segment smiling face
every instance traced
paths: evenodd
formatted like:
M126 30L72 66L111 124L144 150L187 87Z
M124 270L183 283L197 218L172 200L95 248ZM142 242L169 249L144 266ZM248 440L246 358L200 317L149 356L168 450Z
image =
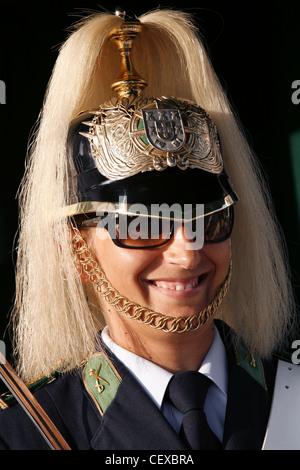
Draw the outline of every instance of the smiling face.
M226 277L230 260L230 241L228 240L218 243L205 244L201 250L187 249L190 242L185 236L183 228L179 228L174 238L166 245L156 248L140 250L121 248L115 245L106 230L99 228L92 228L87 231L85 236L97 260L111 283L118 292L131 301L165 315L177 318L197 314L207 306L215 297ZM106 303L102 299L102 304L107 323L109 323L111 313Z

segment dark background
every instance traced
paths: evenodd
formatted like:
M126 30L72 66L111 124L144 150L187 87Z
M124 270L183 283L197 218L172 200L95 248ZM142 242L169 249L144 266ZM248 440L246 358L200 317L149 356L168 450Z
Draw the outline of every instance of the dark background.
M161 7L171 7L183 9L194 14L215 68L245 128L250 141L267 174L279 220L287 240L296 295L300 300L300 263L299 210L295 178L292 170L289 137L294 132L300 132L300 106L292 103L292 83L300 78L300 4L299 0L268 4L254 1L232 2L219 2L213 1L160 3ZM97 2L44 0L43 2L0 2L0 79L6 83L6 103L0 106L0 258L0 339L4 339L10 353L10 336L5 331L13 301L15 287L14 280L14 267L16 256L13 246L18 224L18 207L16 195L24 169L24 163L29 135L38 117L47 83L58 53L59 46L67 36L66 30L79 16L81 11L86 9L99 10ZM135 6L135 2L124 2L122 6L128 13L133 12L136 16L160 5L156 2L145 2L145 7ZM102 2L101 6L113 12L118 3ZM300 162L300 147L297 158Z

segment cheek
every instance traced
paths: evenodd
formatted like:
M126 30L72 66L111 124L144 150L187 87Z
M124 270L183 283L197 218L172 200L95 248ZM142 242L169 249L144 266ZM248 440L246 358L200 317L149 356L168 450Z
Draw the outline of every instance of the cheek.
M222 284L228 272L229 265L231 257L231 244L230 240L226 240L226 241L214 244L209 244L205 245L203 249L206 255L210 260L213 264L215 268L215 280L216 284Z
M143 271L148 267L152 260L152 256L141 250L136 250L124 249L116 246L109 236L104 236L100 239L96 237L94 238L92 250L99 264L105 272L106 276L113 286L122 294L126 296L130 295L131 290L135 290L140 287L139 280L142 276Z

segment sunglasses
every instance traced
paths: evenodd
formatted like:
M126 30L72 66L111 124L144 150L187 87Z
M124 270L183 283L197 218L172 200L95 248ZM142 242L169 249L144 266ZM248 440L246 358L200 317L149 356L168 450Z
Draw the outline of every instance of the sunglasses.
M133 249L147 249L160 247L170 242L174 235L178 227L184 226L185 236L192 242L196 239L195 234L199 227L199 219L181 222L175 220L149 217L133 216L128 216L127 214L107 213L100 216L82 219L83 216L87 217L87 214L81 216L81 220L77 218L75 220L78 227L101 227L106 229L109 233L115 245L122 248ZM204 233L204 243L218 243L224 241L230 237L232 231L234 219L234 211L232 206L231 206L217 212L204 216L203 221L200 226Z

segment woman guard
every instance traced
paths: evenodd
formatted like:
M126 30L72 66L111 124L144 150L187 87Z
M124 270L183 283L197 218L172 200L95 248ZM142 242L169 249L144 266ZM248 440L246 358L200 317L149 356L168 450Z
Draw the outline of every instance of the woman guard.
M18 374L27 385L50 420L50 429L55 429L71 449L152 450L260 449L272 445L265 439L268 425L280 367L292 367L275 356L290 333L294 314L294 305L284 244L280 237L263 178L189 16L179 11L157 10L137 18L127 18L122 14L97 13L79 22L61 49L49 85L20 193L21 223L18 251L17 290L13 319ZM0 449L48 449L40 424L30 421L18 402L18 393L1 398L0 429ZM282 446L298 444L285 441L279 438Z

